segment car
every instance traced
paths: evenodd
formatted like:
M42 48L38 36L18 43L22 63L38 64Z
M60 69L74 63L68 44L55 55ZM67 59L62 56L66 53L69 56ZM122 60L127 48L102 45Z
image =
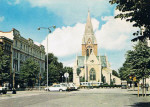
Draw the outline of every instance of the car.
M0 87L0 95L1 93L6 94L7 92L7 87Z
M127 89L127 85L121 85L121 89Z
M62 83L60 84L66 86L68 91L72 90L70 91L74 90L77 90L78 89L77 85L76 87L74 83Z
M49 89L49 87L44 88L45 91L48 91Z
M63 85L59 84L56 84L48 88L50 92L51 91L60 91L60 92L68 90L67 89L67 87Z

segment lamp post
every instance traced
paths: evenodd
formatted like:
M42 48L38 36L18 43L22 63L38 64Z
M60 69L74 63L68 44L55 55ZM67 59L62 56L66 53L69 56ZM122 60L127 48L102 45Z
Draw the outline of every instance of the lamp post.
M63 74L62 76L62 84L63 82Z
M57 27L55 26L52 26L48 27L39 27L38 30L45 29L49 30L48 31L48 33L51 33L51 28L55 29ZM48 35L47 37L47 88L48 86Z
M15 85L15 68L14 66L13 77L13 87L12 94L16 94Z

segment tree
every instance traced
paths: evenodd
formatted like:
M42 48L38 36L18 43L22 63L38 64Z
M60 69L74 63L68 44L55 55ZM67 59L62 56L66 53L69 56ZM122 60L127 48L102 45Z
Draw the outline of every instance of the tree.
M139 80L143 79L143 86L146 82L146 77L147 79L150 75L150 49L147 45L147 42L140 42L140 40L136 46L135 46L133 50L128 51L127 56L126 54L126 59L125 63L124 63L122 68L120 70L119 69L120 77L125 79L129 81L129 76L131 76L132 78L130 79L133 79L133 76L134 78L135 76L138 82ZM143 88L143 92L144 94L144 90ZM145 78L145 83L144 81Z
M67 72L69 73L69 82L72 82L73 80L73 68L71 67L64 67L64 73Z
M48 84L51 85L54 83L59 83L65 80L63 79L65 78L61 78L64 77L64 73L68 72L69 74L69 81L72 81L73 79L73 69L70 67L63 67L63 64L60 62L58 62L58 58L51 53L49 53L48 56ZM46 62L45 67L46 69L43 75L43 79L42 80L43 84L47 84L47 56L45 56L45 64Z
M33 87L38 79L39 77L39 73L40 69L39 64L32 59L27 59L24 63L23 61L22 67L21 65L19 76L22 83L26 83L29 87Z
M112 70L112 75L117 76L115 77L119 77L119 74L116 72L118 71Z
M126 21L134 22L133 27L139 27L141 29L145 28L144 29L143 34L140 29L132 35L138 36L131 40L135 41L138 40L142 40L142 41L146 39L146 38L150 38L150 20L149 22L150 18L150 1L148 0L110 0L111 5L112 4L116 4L116 10L119 10L121 13L114 17L117 18L126 19Z
M10 64L10 57L8 55L4 55L4 53L1 46L0 47L0 85L1 85L5 82L9 82L10 80L10 69L11 71Z
M60 62L58 62L58 58L56 57L51 53L49 53L48 56L48 84L51 85L53 83L57 83L61 81L61 78L63 74L62 73L63 69L62 71L63 67L63 64ZM46 69L43 75L43 76L42 80L43 84L47 84L47 56L45 56L45 67Z

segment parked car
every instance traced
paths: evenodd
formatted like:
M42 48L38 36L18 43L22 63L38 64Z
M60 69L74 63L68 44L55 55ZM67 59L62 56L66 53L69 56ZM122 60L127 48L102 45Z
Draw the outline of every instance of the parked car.
M43 89L46 91L49 90L49 87L47 87Z
M70 91L71 90L77 90L78 89L77 85L76 87L74 83L60 83L68 88L66 89Z
M49 91L60 91L60 92L68 90L67 89L67 87L63 85L59 84L56 84L54 85L50 87L49 86Z
M7 87L0 87L0 95L1 93L6 94L7 92Z
M121 89L127 89L127 81L122 81L121 84Z

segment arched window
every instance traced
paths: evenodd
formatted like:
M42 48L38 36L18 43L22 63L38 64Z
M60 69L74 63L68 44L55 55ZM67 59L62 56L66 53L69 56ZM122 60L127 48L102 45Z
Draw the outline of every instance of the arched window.
M106 83L106 77L104 75L103 79L104 77L104 83Z
M116 81L114 77L113 79L113 83L117 82Z
M90 80L96 80L96 73L94 68L91 68L90 73Z
M87 56L89 56L89 49L87 49Z

